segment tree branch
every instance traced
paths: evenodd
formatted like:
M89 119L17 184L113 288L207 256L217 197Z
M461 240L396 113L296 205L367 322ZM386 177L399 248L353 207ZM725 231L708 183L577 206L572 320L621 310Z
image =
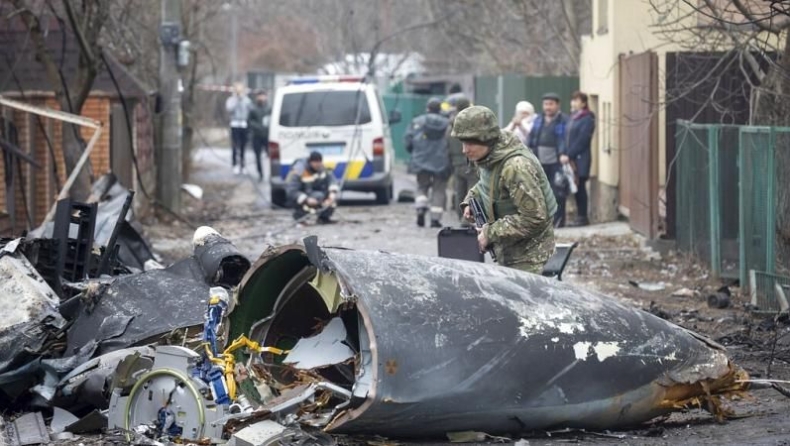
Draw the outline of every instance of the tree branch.
M739 12L745 16L750 22L755 24L763 30L774 33L779 33L789 25L790 25L790 21L784 21L784 23L779 24L775 24L769 21L775 16L772 14L768 17L769 23L768 24L764 23L765 18L759 19L743 4L741 0L732 0L733 4Z
M22 0L11 0L13 5L19 12L21 17L27 28L35 47L36 55L43 64L50 84L55 92L57 97L61 97L65 94L61 84L61 80L58 69L47 47L42 28L39 19L33 12L26 8Z
M69 0L63 0L63 4L70 24L80 47L82 53L89 65L94 65L96 60L93 54L92 50L87 41L83 30L81 24L78 23L74 13L73 9Z

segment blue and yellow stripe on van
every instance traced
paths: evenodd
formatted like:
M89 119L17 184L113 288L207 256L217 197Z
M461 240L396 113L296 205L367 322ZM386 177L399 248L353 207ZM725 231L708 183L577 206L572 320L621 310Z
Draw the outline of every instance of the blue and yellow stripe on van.
M372 162L364 159L362 160L356 160L349 162L337 162L325 159L324 164L327 169L331 169L338 180L343 178L343 175L347 175L346 180L354 180L371 177L374 172L374 166ZM285 179L291 169L291 165L280 164L280 178Z

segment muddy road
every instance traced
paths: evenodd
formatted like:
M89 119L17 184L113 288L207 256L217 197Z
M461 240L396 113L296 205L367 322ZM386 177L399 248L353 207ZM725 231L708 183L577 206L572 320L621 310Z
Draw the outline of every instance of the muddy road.
M728 348L732 360L745 369L753 379L790 380L790 322L754 316L748 311L748 302L736 286L731 287L733 301L727 309L708 308L707 297L724 284L710 277L706 269L690 259L672 252L660 254L649 248L621 222L579 230L565 229L558 231L558 242L580 242L565 272L565 280L594 289L634 306L645 309L686 328L702 333ZM435 256L437 251L436 229L416 228L414 212L409 203L374 206L372 195L344 194L335 217L338 224L295 226L288 210L271 209L267 184L258 182L255 174L234 176L229 166L230 152L226 149L202 149L197 152L190 182L205 189L202 201L185 195L185 218L197 225L210 225L232 241L251 259L256 259L266 246L297 242L307 235L317 235L321 245ZM536 432L524 437L532 445L564 444L568 443L591 444L675 445L719 444L790 445L790 400L773 389L762 385L743 398L729 403L737 417L721 423L703 409L693 409L626 432L587 433L579 432ZM166 223L149 220L144 231L166 262L191 253L192 228L180 221ZM414 180L401 171L396 178L396 191L414 188ZM403 444L376 439L342 439L347 444ZM453 213L447 212L443 221L446 226L458 223ZM448 443L412 443L436 445Z

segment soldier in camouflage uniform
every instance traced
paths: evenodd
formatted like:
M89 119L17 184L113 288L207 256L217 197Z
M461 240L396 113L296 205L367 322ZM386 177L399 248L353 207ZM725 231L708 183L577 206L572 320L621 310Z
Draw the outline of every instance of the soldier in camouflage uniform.
M525 271L540 274L545 263L554 251L553 217L557 206L551 187L539 162L533 153L526 148L516 136L499 128L496 116L490 109L482 106L473 106L459 113L455 118L452 136L462 141L464 154L477 165L481 179L469 192L461 205L466 219L473 219L467 202L473 197L479 200L486 214L488 223L479 230L478 241L482 251L492 246L500 264Z
M459 200L463 199L471 188L478 180L477 168L469 162L463 152L463 147L461 141L455 138L448 137L448 150L453 170L454 199ZM454 120L458 113L467 108L471 105L469 100L464 95L457 98L450 112L450 127L447 133L451 133ZM458 214L459 219L463 217L462 210L459 209Z

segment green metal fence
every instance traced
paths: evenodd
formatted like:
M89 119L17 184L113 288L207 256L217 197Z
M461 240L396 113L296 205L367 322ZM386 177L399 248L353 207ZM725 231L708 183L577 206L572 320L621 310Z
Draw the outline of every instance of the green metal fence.
M475 78L475 104L487 106L493 110L499 116L501 125L507 124L515 111L515 106L519 101L526 100L532 103L538 112L541 108L541 97L548 92L557 93L560 97L563 110L567 112L569 109L570 95L579 88L579 77L563 76L526 76L509 74L498 76L480 76Z
M405 149L403 139L408 126L413 118L425 112L427 102L430 96L395 93L382 94L382 98L388 114L391 110L397 110L401 112L402 119L399 123L391 125L391 136L395 152L396 160L405 162L409 160L409 156Z
M744 287L748 282L748 272L752 270L775 273L776 191L777 172L774 152L779 149L790 150L784 139L790 138L790 128L700 124L678 121L676 140L677 147L675 164L671 175L677 175L677 204L676 223L678 249L692 254L710 265L715 276L739 278Z

